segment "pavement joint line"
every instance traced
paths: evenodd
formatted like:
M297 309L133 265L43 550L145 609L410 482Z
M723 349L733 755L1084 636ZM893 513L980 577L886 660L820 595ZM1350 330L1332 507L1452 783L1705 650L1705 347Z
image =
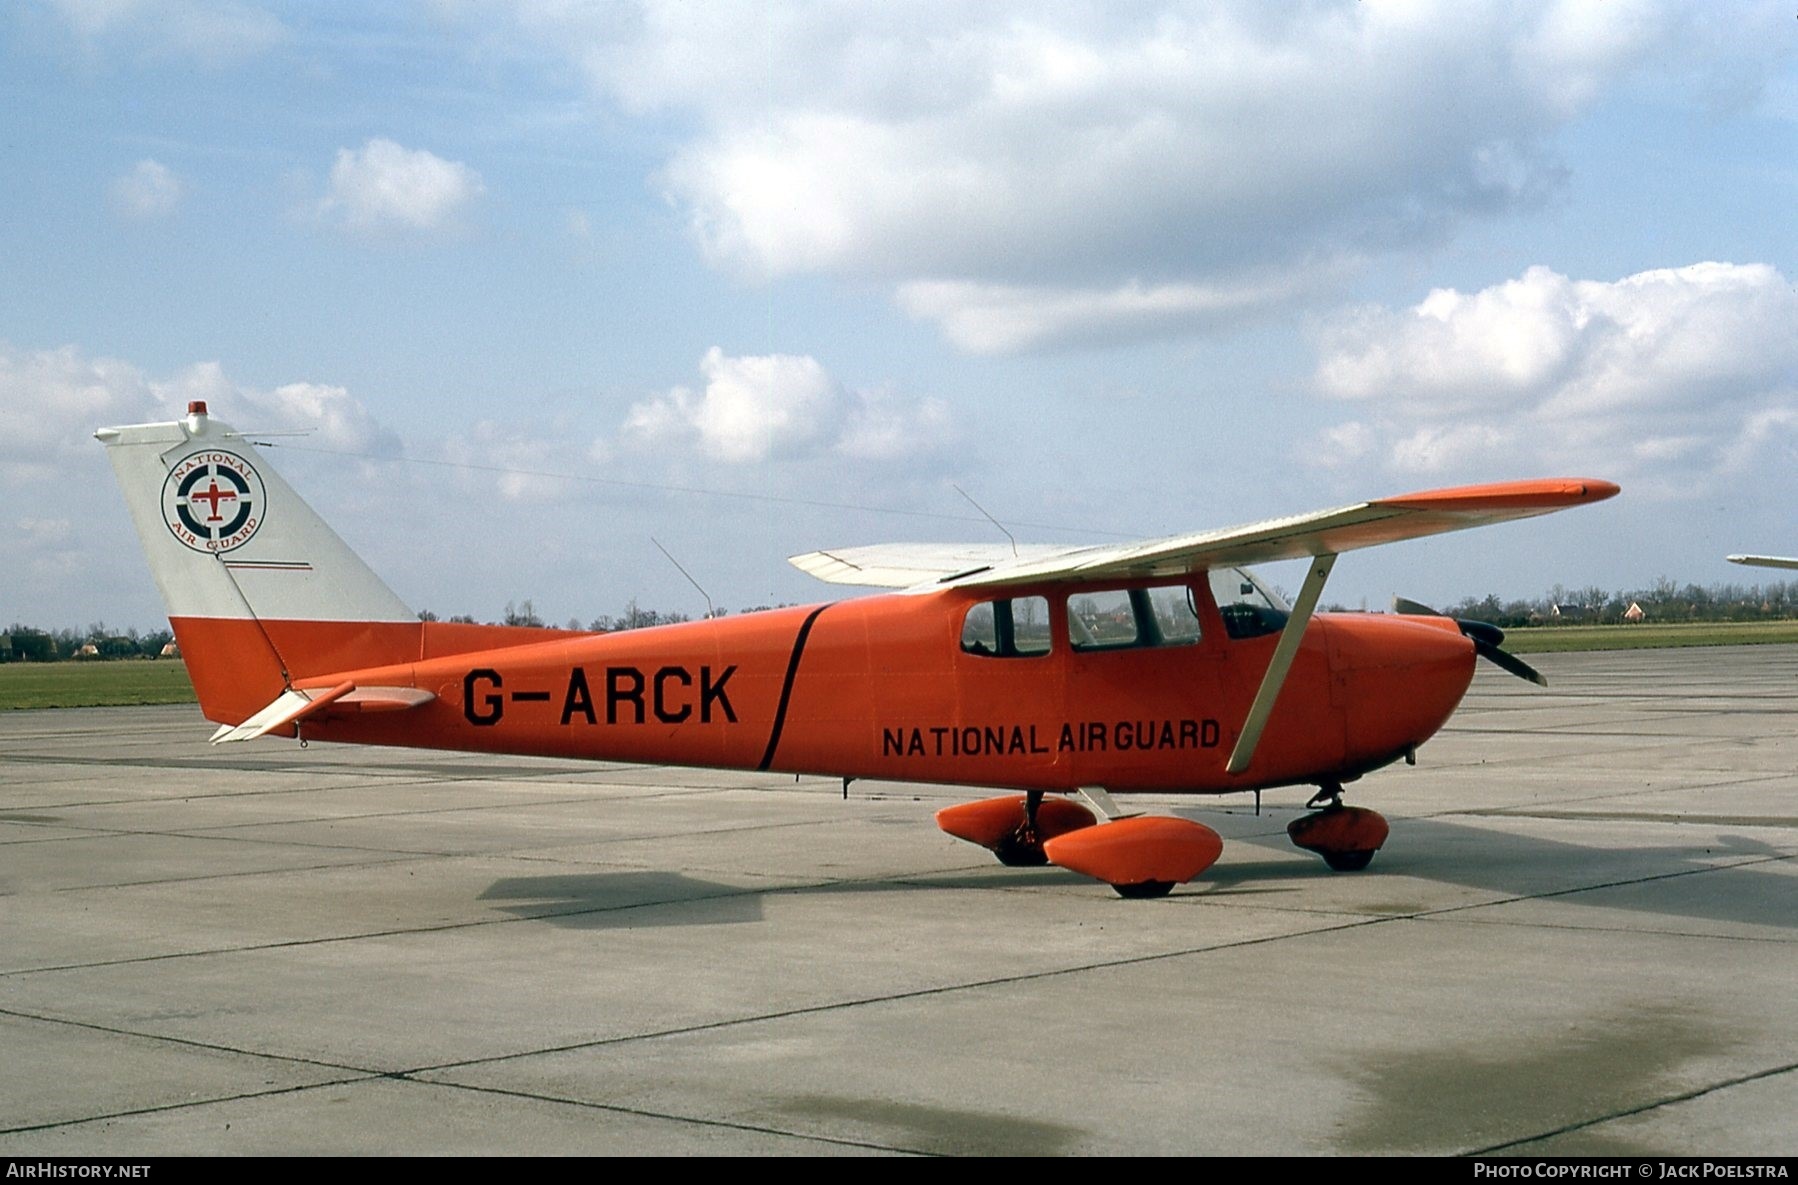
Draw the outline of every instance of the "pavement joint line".
M28 1134L141 1116L185 1110L197 1107L295 1094L326 1087L364 1082L381 1076L377 1074L359 1074L353 1077L331 1082L280 1087L262 1091L250 1091L204 1099L196 1099L93 1115L79 1118L13 1127L0 1128L0 1135ZM28 1158L23 1154L10 1154L15 1160Z
M185 1110L386 1081L402 1082L414 1086L522 1099L662 1121L775 1136L838 1147L929 1155L934 1154L901 1146L789 1131L778 1128L675 1114L496 1087L419 1078L405 1072L370 1070L267 1054L249 1054L254 1057L271 1058L324 1068L352 1070L352 1076L324 1081L222 1095L12 1127L0 1127L0 1135L21 1135ZM129 1031L31 1016L0 1009L0 1015L9 1014L57 1023L67 1023L124 1036L145 1036ZM209 1051L243 1055L245 1051L164 1037L148 1038L198 1046Z
M1306 930L1045 969L800 1006L749 1016L732 1017L669 1028L615 1036L417 1067L404 1072L410 1075L436 1073L529 1058L694 1035L742 1026L954 994L1216 953L1348 930L1402 919L1383 916L1354 918Z
M776 889L767 888L734 890L663 900L526 913L513 912L506 915L420 926L403 927L341 935L331 935L183 951L175 951L82 963L0 970L0 979L12 976L96 969L167 961L188 958L201 958L439 933L484 927L626 911L630 910L793 891L793 885ZM799 887L818 888L843 882L821 881L813 885Z
M89 800L67 804L71 807L154 805L160 803L223 800L246 798L261 799L353 789L355 787L330 784L318 784L206 793L190 793L164 798L133 797ZM497 777L491 774L428 777L412 772L407 777L381 781L382 792L412 787L424 789L489 782L505 785L540 784L546 781L566 780L568 774L558 773L556 780L543 775ZM350 780L368 776L367 771L308 768L294 769L252 767L238 772L261 774L304 773L316 776ZM720 787L679 788L641 797L670 797L685 793L701 793L729 788ZM22 764L41 766L46 762L29 760L29 755L0 754L0 763L18 760ZM120 761L118 766L142 770L145 763ZM194 764L182 768L196 768L217 772L218 766ZM582 773L601 771L567 771Z
M522 912L510 911L505 915L438 924L258 943L167 952L80 963L0 969L0 977L99 969L188 958L199 958L434 933L524 922L534 922L737 898L815 891L828 888L910 883L907 879L870 876L862 878L825 878L791 884L739 888L662 900L632 902L617 905ZM345 868L375 867L418 860L476 858L457 855L421 854L364 864L330 864L278 871L328 871ZM145 884L174 883L215 878L201 877L152 882L135 882L104 886L73 886L55 892L141 887ZM561 863L568 867L591 868L595 866L557 861L539 856L534 859L544 864ZM266 869L242 873L218 874L218 878L270 874ZM950 867L928 875L942 875L965 870Z
M1731 943L1752 943L1778 946L1791 945L1795 938L1760 935L1728 934L1647 926L1583 925L1572 923L1514 920L1499 918L1484 919L1470 918L1455 920L1474 925L1565 931L1573 933L1600 933L1624 935L1650 935Z
M410 850L339 843L215 834L242 826L289 826L335 822L330 818L184 830L89 829L90 834L46 837L28 842L40 844L76 842L98 838L176 838L382 855L391 859L304 866L288 869L257 869L115 882L93 885L68 885L41 892L64 893L202 881L341 868L369 867L410 860L504 858L524 859L526 853L571 846L635 843L645 840L684 838L702 835L732 835L818 825L816 820L760 824L736 828L718 828L687 832L671 832L655 836L609 837L581 840L559 837L538 847L492 851ZM0 893L0 899L31 894L30 888Z
M259 819L169 830L139 827L110 827L62 822L40 822L21 825L79 827L104 834L135 835L177 835L190 838L211 838L213 834L257 828L286 827L477 813L498 810L534 810L542 807L590 805L596 801L594 795L577 795L564 798L541 798L518 802L503 801L473 805L419 807L414 809L369 811L338 815L320 814L288 819ZM634 803L651 802L670 797L689 797L693 795L633 795L627 800ZM33 809L81 809L102 804L83 803L76 807L41 807ZM731 828L714 828L704 833L727 833ZM140 802L147 810L157 804L150 802Z
M176 802L278 798L293 795L325 793L350 790L354 787L333 785L312 785L204 794L186 794L164 798L127 797L41 804L32 809L45 810L68 810L120 806L149 808ZM621 781L619 785L635 792L628 797L631 802L653 802L661 800L743 792L752 794L795 793L791 788L755 785L683 786L641 792L647 784ZM382 783L382 792L407 788L423 789L491 782L503 786L520 784L510 777L468 775L463 777L419 779ZM402 817L409 814L447 813L516 807L521 803L499 801L476 805L428 806L413 809L372 812L342 818ZM563 797L521 800L524 806L579 804L607 798L608 783L572 783L587 790L583 793L569 792ZM863 795L863 801L897 800L897 796ZM359 775L347 771L340 776L347 778ZM834 792L834 778L825 781ZM632 771L652 767L626 767ZM267 825L251 823L225 826ZM10 759L0 755L0 763Z
M769 1126L683 1115L509 1088L416 1077L410 1072L387 1075L411 1083L504 1097L551 1103L635 1117L788 1138L833 1146L925 1156L936 1156L941 1154L902 1146L792 1131Z
M1440 809L1401 816L1399 822L1476 817L1560 819L1542 812L1537 808L1469 807L1446 806ZM1603 802L1621 799L1637 799L1649 796L1694 790L1707 791L1720 788L1740 786L1746 782L1725 782L1696 787L1688 785L1671 786L1660 790L1637 789L1596 794L1575 798L1555 799L1556 806ZM1569 822L1588 818L1602 822L1607 816L1570 812L1565 816ZM1670 824L1680 824L1685 820L1667 819L1661 821ZM1693 821L1703 822L1702 818Z
M293 820L265 820L186 829L179 832L154 832L125 831L124 834L176 834L198 838L210 838L213 834L258 827L287 827L387 819L407 819L415 817L519 809L519 804L497 803L474 807L448 807L395 812L370 812L352 815L326 816ZM753 823L740 826L717 826L631 837L627 841L608 837L572 841L585 843L634 842L638 840L708 835L726 835L820 825L817 818ZM541 806L586 805L595 801L590 795L563 800L541 801L525 804L525 810ZM632 796L631 802L649 802L665 796ZM568 837L558 837L557 843L569 843ZM219 834L217 838L235 838Z
M168 877L131 881L115 881L102 884L68 885L50 889L0 892L0 900L43 895L132 889L174 884L190 884L293 873L307 873L347 869L376 868L411 862L456 857L439 853L409 853L388 851L386 859L371 859L349 862L315 864L273 869L266 868ZM296 845L288 846L317 848L324 845ZM365 849L372 854L379 853L381 849Z
M1592 884L1518 895L1484 902L1466 902L1408 914L1392 915L1394 919L1425 920L1455 913L1538 900L1544 900L1609 889L1661 882L1692 876L1709 874L1762 864L1788 861L1795 858L1790 853L1744 857L1735 862L1708 867L1680 869L1670 872L1655 873Z
M1443 728L1438 735L1450 733L1469 737L1484 736L1526 737L1564 739L1636 741L1640 742L1644 739L1622 730L1575 724L1524 728L1513 725L1507 726L1450 723ZM1656 730L1651 748L1694 745L1711 746L1732 743L1735 738L1700 732L1684 733ZM1761 713L1772 717L1789 714L1789 709L1783 712ZM1741 712L1737 716L1747 716L1755 713ZM1632 749L1643 748L1639 742Z
M1472 1157L1494 1155L1509 1149L1520 1147L1617 1120L1647 1113L1665 1107L1691 1101L1724 1090L1798 1071L1797 1061L1720 1081L1636 1106L1568 1124L1555 1129L1463 1152L1457 1155Z
M388 1071L371 1070L346 1064L241 1048L212 1042L0 1007L0 1015L68 1026L144 1040L164 1042L211 1051L373 1075L408 1077L547 1055L691 1035L747 1025L990 988L1263 945L1401 920L1412 915L1347 918L1301 931L1125 957L828 1002L668 1028ZM329 938L296 941L207 953L223 953L309 945L344 940ZM517 917L393 932L408 933L531 920ZM187 954L167 954L82 966L82 968L193 957ZM570 913L609 912L602 910L583 910Z
M0 970L0 979L20 975L62 972L354 942L610 913L744 897L790 895L852 885L906 884L917 881L915 876L906 878L827 878L786 886L738 889L666 900L538 912L514 912L504 916L373 931L346 935L329 935L267 943L169 952L85 963ZM1732 863L1491 899L1486 901L1465 902L1429 910L1373 915L1266 905L1260 907L1315 918L1343 919L1340 924L1230 943L1202 946L997 978L873 998L865 1002L904 999L916 994L933 994L968 987L989 986L1199 954L1366 925L1409 920L1428 920L1450 914L1684 877L1794 858L1790 855L1749 856ZM818 1010L819 1006L808 1006L791 1014L803 1014ZM1196 895L1189 900L1194 907L1208 903ZM744 1023L734 1020L715 1023L722 1025ZM854 1005L854 1001L829 1007Z
M1477 818L1519 819L1552 822L1595 823L1644 823L1667 826L1686 827L1787 829L1798 828L1798 819L1774 816L1722 815L1677 815L1669 812L1625 811L1562 811L1538 808L1471 808L1428 816L1434 818L1456 817ZM1594 802L1605 801L1613 796L1574 801Z

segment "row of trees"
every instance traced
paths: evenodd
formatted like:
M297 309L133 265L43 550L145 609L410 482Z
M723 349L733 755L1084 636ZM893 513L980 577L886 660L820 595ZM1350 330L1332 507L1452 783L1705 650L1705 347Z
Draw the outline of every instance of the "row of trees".
M85 632L69 629L46 630L13 623L0 638L0 661L24 661L47 662L86 658L112 659L160 656L173 637L169 630L163 629L141 634L134 628L121 633L111 630L102 622L92 623Z
M95 622L82 631L69 628L46 630L14 622L0 638L0 661L48 662L90 659L157 658L174 638L167 628L142 634L136 629L119 632L108 628L103 622ZM571 618L563 629L613 632L690 621L686 613L645 609L633 598L618 615L604 614L584 624L577 618ZM531 599L508 604L500 620L489 624L538 627L549 625L535 610ZM443 621L477 623L472 615L454 615ZM734 611L740 614L758 612L777 607L764 605ZM441 620L436 613L426 610L418 614L423 621ZM723 617L733 611L715 608L710 616Z
M1727 583L1703 587L1662 578L1648 589L1611 591L1596 587L1570 588L1557 584L1542 598L1503 600L1494 594L1437 607L1449 616L1487 621L1504 628L1538 625L1624 622L1632 606L1637 606L1648 621L1748 621L1798 618L1798 581L1746 585ZM172 639L170 631L111 630L101 621L82 631L68 628L49 630L13 623L0 641L0 661L58 661L83 658L157 657ZM633 597L618 615L602 615L586 623L571 617L565 629L611 632L689 621L688 614L642 608ZM529 599L508 605L497 624L541 627L547 624ZM776 607L763 605L735 611L751 614ZM446 620L473 623L477 618L460 614ZM425 620L440 620L428 609L418 615ZM710 616L723 617L732 611L716 608Z
M1798 581L1747 585L1727 583L1703 587L1689 583L1682 586L1664 577L1649 588L1611 591L1594 586L1572 589L1556 584L1542 600L1502 600L1494 595L1467 599L1441 609L1450 616L1487 621L1506 629L1532 625L1579 624L1615 624L1627 621L1633 605L1641 610L1641 620L1662 622L1746 621L1787 619L1798 616Z
M689 614L641 608L633 597L620 615L602 615L583 625L579 617L572 617L561 627L573 631L613 632L686 622L692 619ZM532 600L527 599L520 603L508 602L500 621L489 624L543 628L552 625L535 611ZM421 620L476 623L478 619L468 615L456 615L442 620L430 609L419 612ZM760 612L781 606L762 605L735 611L741 614ZM715 608L706 617L728 616L732 611L725 608Z

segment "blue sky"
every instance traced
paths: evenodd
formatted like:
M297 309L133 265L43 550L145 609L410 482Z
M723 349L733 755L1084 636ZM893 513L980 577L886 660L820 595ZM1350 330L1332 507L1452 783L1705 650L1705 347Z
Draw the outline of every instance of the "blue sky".
M658 540L727 608L838 596L786 567L785 556L822 546L994 537L958 486L1025 540L1078 541L1209 528L1445 484L1564 474L1612 478L1625 494L1596 509L1346 557L1326 599L1381 608L1394 591L1422 600L1747 579L1727 551L1798 552L1798 219L1798 11L1791 4L1567 3L703 4L427 1L340 7L224 0L43 0L0 7L0 618L51 625L155 626L161 614L93 428L175 415L194 397L240 428L292 432L272 454L283 471L413 606L489 619L526 597L556 623L643 605L698 614L704 602L652 543Z

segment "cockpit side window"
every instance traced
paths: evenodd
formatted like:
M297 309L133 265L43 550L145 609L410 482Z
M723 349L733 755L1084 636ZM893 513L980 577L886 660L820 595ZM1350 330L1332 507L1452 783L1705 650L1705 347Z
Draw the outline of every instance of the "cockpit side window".
M983 602L971 607L965 616L961 639L961 650L974 655L1011 658L1044 656L1051 651L1051 636L1047 600L1040 595Z
M1191 589L1183 583L1147 587L1081 590L1067 599L1069 642L1078 651L1186 645L1200 641L1200 627Z

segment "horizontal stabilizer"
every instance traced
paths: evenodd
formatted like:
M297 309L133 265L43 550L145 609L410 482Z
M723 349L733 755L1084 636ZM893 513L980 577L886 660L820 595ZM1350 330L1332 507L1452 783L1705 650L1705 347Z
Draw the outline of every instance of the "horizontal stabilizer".
M420 706L437 698L431 692L409 687L359 687L352 682L344 682L328 688L289 689L274 701L240 724L223 726L210 738L213 744L253 740L281 727L293 725L314 715L403 710Z
M1798 569L1798 558L1792 558L1747 554L1745 555L1731 555L1726 558L1731 562L1744 565L1786 569Z

